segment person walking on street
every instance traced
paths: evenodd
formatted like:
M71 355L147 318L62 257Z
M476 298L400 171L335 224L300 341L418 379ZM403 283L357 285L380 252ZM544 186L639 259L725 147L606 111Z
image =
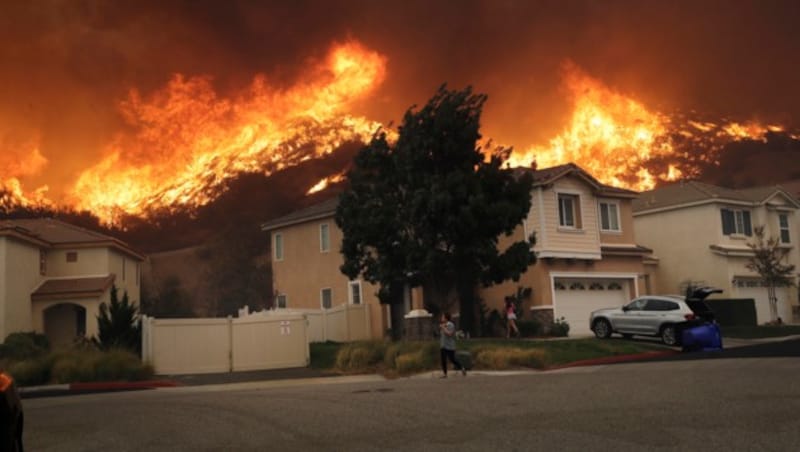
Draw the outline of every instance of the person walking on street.
M440 321L440 348L441 364L443 375L439 378L447 378L447 373L448 367L447 360L449 359L453 364L455 369L461 371L463 376L466 376L467 370L456 360L455 353L455 335L456 333L454 324L451 320L451 315L446 312L442 314Z

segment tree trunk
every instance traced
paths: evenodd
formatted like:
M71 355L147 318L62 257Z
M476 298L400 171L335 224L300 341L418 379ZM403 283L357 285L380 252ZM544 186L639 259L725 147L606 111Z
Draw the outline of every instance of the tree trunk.
M475 296L474 285L469 281L462 281L464 280L458 282L458 290L460 314L460 329L461 329L467 332L472 336L476 336L475 305Z
M771 319L772 321L776 321L778 317L777 308L777 301L776 290L774 285L770 284L767 288L768 290L768 295L770 311Z
M404 327L405 307L401 295L400 299L390 304L391 330L391 337L392 341L398 341L403 339L404 335Z

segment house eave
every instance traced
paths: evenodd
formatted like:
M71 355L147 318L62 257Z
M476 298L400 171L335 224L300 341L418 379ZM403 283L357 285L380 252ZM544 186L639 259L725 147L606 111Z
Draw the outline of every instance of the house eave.
M709 249L714 253L722 256L733 257L750 257L754 256L753 250L749 248L735 247L727 246L725 245L713 244L709 245Z
M551 258L574 259L601 260L603 255L600 253L596 253L568 251L546 250L537 252L537 257L542 258Z
M261 230L264 232L268 232L287 227L323 219L331 218L335 215L335 211L331 211L297 219L274 223L269 223L269 222L261 224Z

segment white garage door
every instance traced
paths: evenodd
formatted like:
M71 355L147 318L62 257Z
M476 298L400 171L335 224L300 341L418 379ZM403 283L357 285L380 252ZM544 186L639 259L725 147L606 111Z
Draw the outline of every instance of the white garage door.
M592 335L589 325L589 317L591 312L598 309L621 306L630 301L629 280L619 279L555 278L554 305L554 314L556 318L564 317L570 326L570 336Z
M771 321L771 313L768 300L767 289L764 287L754 287L751 285L748 287L736 287L735 298L751 298L755 300L755 304L758 324L762 324ZM788 323L792 322L791 300L792 288L784 287L779 287L775 289L778 302L777 306L778 314L784 322Z

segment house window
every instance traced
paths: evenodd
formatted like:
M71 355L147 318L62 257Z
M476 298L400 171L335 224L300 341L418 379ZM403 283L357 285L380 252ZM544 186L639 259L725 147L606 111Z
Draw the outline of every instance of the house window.
M284 256L283 243L282 233L275 233L274 236L274 260L278 261L282 261Z
M66 262L68 262L72 263L77 262L78 258L78 253L73 251L71 251L66 253Z
M619 208L617 203L613 202L600 202L600 213L601 231L609 231L618 232L620 231Z
M351 304L357 304L355 305L361 304L362 300L361 293L361 281L351 281L349 284L349 300Z
M40 263L40 275L46 275L46 264L47 262L46 257L46 253L44 250L40 250L40 257L39 255L40 260L39 265Z
M589 287L589 290L593 290L598 291L605 290L605 288L603 284L596 282L592 283L591 283Z
M324 309L330 309L332 306L332 288L325 288L321 290L321 307Z
M320 252L327 252L330 250L329 223L324 223L320 225Z
M787 214L779 214L779 222L780 236L781 242L786 244L790 243L789 223Z
M608 290L622 290L622 286L618 283L614 282L610 282L608 286Z
M721 209L722 225L724 235L741 235L752 236L752 230L750 212L745 210L731 209Z
M579 198L577 195L567 194L558 194L559 225L562 227L573 228L581 228L579 202Z
M586 289L583 283L579 282L573 282L569 287L570 290L586 290Z
M275 304L276 308L283 309L287 308L287 296L284 294L277 294L275 300Z

